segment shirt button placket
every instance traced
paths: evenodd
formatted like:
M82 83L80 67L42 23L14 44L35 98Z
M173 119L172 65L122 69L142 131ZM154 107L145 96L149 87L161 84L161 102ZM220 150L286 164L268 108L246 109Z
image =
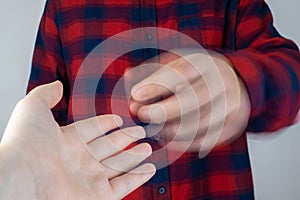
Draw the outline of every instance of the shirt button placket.
M153 39L153 35L151 33L147 33L146 36L147 40L152 40Z
M158 55L159 51L158 32L152 27L157 27L156 6L155 0L144 0L146 1L141 1L143 6L142 7L142 11L141 15L143 20L142 25L144 28L143 36L144 38L145 45L148 48L144 50L144 59L148 59ZM162 169L158 169L155 175L152 179L152 194L153 199L160 200L167 200L171 198L169 192L170 188L169 177L169 171L168 167L163 167ZM163 166L167 166L167 161L168 155L166 150L163 150L159 155L156 153L153 154L152 157L154 163L156 162ZM162 142L159 134L154 135L154 140ZM158 49L154 56L153 49Z

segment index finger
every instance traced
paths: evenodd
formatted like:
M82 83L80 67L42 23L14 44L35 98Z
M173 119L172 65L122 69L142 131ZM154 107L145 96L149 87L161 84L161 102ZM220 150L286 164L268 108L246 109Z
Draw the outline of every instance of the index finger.
M170 96L173 93L175 93L179 86L190 83L185 76L186 73L181 68L187 64L182 61L182 59L179 59L165 65L159 65L162 67L140 82L135 85L131 90L131 95L134 100L138 102L143 103L151 101L154 99L158 99L162 97ZM149 65L151 64L146 64Z
M64 132L73 131L75 130L83 141L84 143L88 143L95 139L95 138L99 137L103 135L109 131L114 129L122 125L123 124L123 120L119 116L111 114L106 114L108 115L103 115L83 120L77 122L72 124L65 127L63 127L64 131Z

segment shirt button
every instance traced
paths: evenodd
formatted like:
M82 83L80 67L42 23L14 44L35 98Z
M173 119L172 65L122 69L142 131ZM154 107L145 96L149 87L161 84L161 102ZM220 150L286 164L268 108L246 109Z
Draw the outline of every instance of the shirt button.
M158 134L154 135L153 138L157 141L161 140L160 139L160 135Z
M152 40L153 37L151 33L147 33L146 36L147 40Z
M163 195L166 191L165 187L160 187L158 191L160 195Z

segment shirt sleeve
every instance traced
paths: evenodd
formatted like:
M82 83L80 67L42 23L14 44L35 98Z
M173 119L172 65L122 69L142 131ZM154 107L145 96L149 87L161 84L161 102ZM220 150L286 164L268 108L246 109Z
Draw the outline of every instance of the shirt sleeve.
M59 38L59 34L58 27L56 21L55 5L53 0L46 1L46 3L43 15L42 16L36 40L33 56L31 69L27 91L28 92L34 88L39 85L48 83L56 80L60 80L64 86L64 93L62 99L57 106L52 109L53 114L57 122L61 125L65 125L67 122L67 113L69 94L69 88L67 80L66 72L62 54L62 48L61 43Z
M223 54L232 62L235 70L244 83L249 94L251 106L251 113L249 123L246 131L255 132L271 132L287 126L293 124L298 113L299 107L299 89L300 67L300 55L297 46L291 41L282 37L273 26L273 19L269 8L263 0L240 0L238 8L235 37L236 45L236 51Z

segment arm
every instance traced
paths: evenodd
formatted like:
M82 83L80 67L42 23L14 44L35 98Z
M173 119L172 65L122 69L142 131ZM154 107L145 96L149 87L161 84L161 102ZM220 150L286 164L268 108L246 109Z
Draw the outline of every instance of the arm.
M282 37L279 34L273 26L273 21L271 13L266 3L262 0L241 0L239 4L236 32L236 45L237 51L225 54L233 65L236 72L243 81L247 89L250 98L251 108L250 120L248 124L247 131L256 132L271 131L275 131L286 126L293 124L299 109L299 89L300 67L300 55L297 47L293 42Z
M182 151L188 146L190 151L198 151L204 149L204 155L214 147L229 143L237 138L246 131L258 132L269 131L275 131L293 123L299 109L300 54L294 43L281 37L272 25L272 17L270 11L263 0L240 0L237 11L233 11L229 17L236 21L234 49L230 52L220 50L225 57L210 51L210 55L198 53L192 54L184 49L180 50L185 57L171 60L172 56L168 53L159 56L159 60L168 64L168 70L161 69L150 75L134 86L131 92L134 101L130 107L132 113L138 116L141 121L155 123L164 123L163 135L164 139L170 141L178 140L172 149ZM188 89L188 87L172 92L167 88L175 88L179 86L191 86L194 94L184 94ZM188 85L176 77L169 77L172 71L188 80ZM195 119L200 119L194 124L190 124ZM160 97L169 97L162 101ZM193 97L198 103L192 103ZM198 111L202 114L198 117ZM213 94L209 91L215 90Z
M122 119L115 115L104 115L77 122L64 127L59 127L49 110L60 100L62 93L62 86L58 81L47 85L40 86L33 90L22 100L16 106L7 126L0 145L0 199L97 199L121 199L152 177L155 172L155 167L151 164L145 164L135 167L152 153L150 145L145 143L137 145L130 149L125 151L123 149L137 140L145 137L145 131L140 127L130 127L112 132L110 131L122 125ZM104 135L108 132L112 133L108 135Z
M65 68L61 43L59 36L58 28L56 22L57 21L56 6L53 0L48 0L46 3L45 8L40 24L39 30L37 35L35 47L32 61L32 65L31 72L28 85L27 92L29 92L34 88L39 85L51 82L56 80L60 80L63 84L64 89L64 93L62 99L57 106L52 109L53 115L57 122L61 125L65 125L68 123L67 121L68 103L70 91Z

